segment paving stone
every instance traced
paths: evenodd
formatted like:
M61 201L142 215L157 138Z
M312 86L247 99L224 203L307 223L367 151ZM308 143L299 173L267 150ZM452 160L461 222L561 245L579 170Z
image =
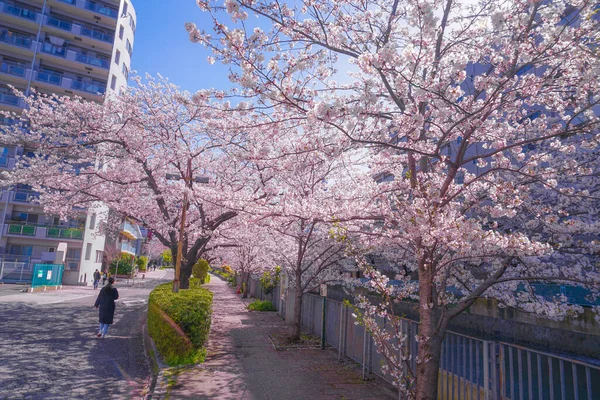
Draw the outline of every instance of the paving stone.
M182 399L186 398L227 400L264 399L324 400L329 399L397 399L397 394L390 385L379 379L363 382L360 367L350 362L339 363L337 350L299 349L279 351L274 349L268 336L269 334L291 334L290 328L274 313L248 312L244 302L220 279L213 277L207 288L214 292L213 319L207 347L207 358L204 364L184 370L176 375L176 384L168 384L170 370L162 371L153 399Z

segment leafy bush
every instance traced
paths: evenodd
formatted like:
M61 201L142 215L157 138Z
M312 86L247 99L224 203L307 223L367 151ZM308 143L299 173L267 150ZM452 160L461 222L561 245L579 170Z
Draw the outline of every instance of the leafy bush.
M110 275L131 275L134 270L135 270L134 257L123 253L120 257L114 260L110 263L109 270Z
M167 249L163 251L161 255L162 257L163 263L170 265L173 265L173 259L172 254L170 249Z
M277 311L277 310L271 301L264 301L256 300L247 306L248 310L255 311Z
M191 279L190 284L190 289L183 289L176 293L172 293L172 283L167 283L157 286L150 294L148 312L148 332L155 342L160 354L166 364L172 366L202 362L206 353L204 345L208 337L211 321L213 293L201 287L197 279Z
M264 272L260 279L260 285L264 294L268 295L273 293L275 287L279 284L280 280L280 276L281 268L280 266L276 266L273 270Z
M208 276L208 271L210 267L208 262L204 259L199 259L194 265L192 269L192 273L194 277L200 279L201 282L204 282L206 279L207 274Z
M210 283L211 278L209 274L207 273L205 277L204 284Z
M146 271L148 263L148 257L144 256L139 256L135 261L136 264L139 271Z

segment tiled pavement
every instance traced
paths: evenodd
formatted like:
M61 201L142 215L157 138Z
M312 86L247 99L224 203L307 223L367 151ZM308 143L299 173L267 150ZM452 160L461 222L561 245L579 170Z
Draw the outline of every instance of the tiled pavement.
M207 287L214 293L213 320L208 345L208 355L205 363L174 374L168 370L162 372L152 399L164 399L168 396L172 399L188 398L201 399L281 399L396 399L398 394L388 384L379 379L362 381L360 367L351 362L339 363L336 351L330 350L304 349L277 351L273 347L267 334L286 332L290 328L274 313L247 312L243 301L220 279L213 277Z

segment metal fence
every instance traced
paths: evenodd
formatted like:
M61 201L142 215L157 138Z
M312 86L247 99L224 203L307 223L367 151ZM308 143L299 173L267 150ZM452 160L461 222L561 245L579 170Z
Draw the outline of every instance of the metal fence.
M600 399L600 367L586 363L498 341L489 341L452 332L448 332L443 343L438 381L438 398L445 400L498 400L505 399L534 400L585 400ZM304 329L314 335L324 337L325 342L338 350L339 358L347 357L362 365L364 379L372 372L390 382L392 378L384 373L385 359L378 353L373 339L363 326L356 323L351 311L342 302L307 293L303 298L301 321ZM418 332L418 323L405 318L401 324L401 331L408 336L403 351L411 355L410 366L414 371L417 348L416 336Z
M12 258L0 258L0 280L4 282L16 283L25 282L31 282L33 275L33 264L29 258L30 257L16 257Z

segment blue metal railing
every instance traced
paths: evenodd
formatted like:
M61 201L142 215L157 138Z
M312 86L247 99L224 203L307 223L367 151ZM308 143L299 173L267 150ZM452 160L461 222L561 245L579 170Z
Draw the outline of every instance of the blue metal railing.
M34 21L36 20L37 13L35 11L25 8L23 8L8 4L5 4L3 8L3 12L9 14L26 19Z

